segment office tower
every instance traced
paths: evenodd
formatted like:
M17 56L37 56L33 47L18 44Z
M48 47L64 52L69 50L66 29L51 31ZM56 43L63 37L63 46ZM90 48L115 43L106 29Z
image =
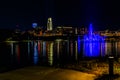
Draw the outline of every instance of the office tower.
M48 31L52 30L52 25L53 27L52 22L52 18L48 18L47 25L47 29Z
M78 34L78 31L76 27L75 30L75 34Z

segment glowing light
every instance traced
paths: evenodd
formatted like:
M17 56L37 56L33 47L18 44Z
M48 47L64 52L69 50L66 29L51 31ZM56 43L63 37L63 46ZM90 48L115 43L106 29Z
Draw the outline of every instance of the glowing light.
M100 44L101 40L103 42L104 41L103 37L102 37L98 35L93 33L92 23L91 25L90 23L89 30L89 34L85 35L84 38L84 49L83 47L84 51L84 56L91 57L95 57L100 56L100 52L101 50L100 47L101 49Z
M39 25L36 23L32 23L32 27L35 28Z
M53 25L52 24L52 18L48 18L47 26L47 30L52 30Z
M59 42L63 40L61 39L56 39L55 41Z

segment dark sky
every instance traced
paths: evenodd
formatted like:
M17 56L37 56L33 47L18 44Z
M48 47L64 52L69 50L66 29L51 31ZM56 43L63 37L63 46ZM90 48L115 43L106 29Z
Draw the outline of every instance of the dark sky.
M14 1L8 0L10 1L1 1L0 4L0 28L16 28L16 25L19 25L20 28L31 28L31 26L32 22L36 22L40 25L38 26L46 26L48 16L53 18L54 26L62 25L65 26L74 26L76 27L87 26L90 24L88 23L93 23L93 26L97 29L119 29L120 23L120 5L119 1L115 0L109 1L111 0L43 0L35 1L29 0L31 1L26 0L22 1Z

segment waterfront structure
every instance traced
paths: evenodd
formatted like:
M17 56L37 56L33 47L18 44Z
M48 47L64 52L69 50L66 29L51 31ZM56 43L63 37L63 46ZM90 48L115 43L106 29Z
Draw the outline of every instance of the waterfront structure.
M47 25L47 31L51 31L53 27L52 22L52 18L50 18L52 17L48 18Z
M62 32L60 33L67 35L65 34L70 35L75 33L75 31L73 27L60 26L59 26L55 29L57 29L57 31Z

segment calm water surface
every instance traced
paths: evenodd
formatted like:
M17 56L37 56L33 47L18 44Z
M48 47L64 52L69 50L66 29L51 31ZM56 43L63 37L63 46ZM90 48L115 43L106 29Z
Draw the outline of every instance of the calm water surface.
M0 44L0 68L7 66L8 67L26 66L35 65L48 65L50 66L58 64L64 64L72 62L77 61L81 58L88 57L102 57L110 55L119 56L120 54L120 42L87 42L77 39L79 40L69 40L55 39L57 40L49 41L42 40L26 41L20 41L22 42L16 41L12 41L1 43Z

